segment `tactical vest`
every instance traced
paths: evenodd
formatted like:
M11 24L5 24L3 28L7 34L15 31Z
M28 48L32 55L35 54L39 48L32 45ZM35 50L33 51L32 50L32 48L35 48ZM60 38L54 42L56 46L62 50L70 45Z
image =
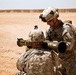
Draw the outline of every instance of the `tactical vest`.
M64 22L60 21L58 26L54 27L49 27L46 32L46 39L52 41L63 41L62 33L63 31L63 23Z
M48 30L46 31L46 39L51 41L66 41L66 42L71 42L72 44L70 49L74 48L73 49L76 49L76 46L75 46L76 45L76 31L71 23L68 23L68 22L62 22L61 20L58 26L55 27L49 27ZM69 34L66 33L69 33ZM72 39L71 39L72 36ZM70 35L69 35L70 34ZM68 38L67 37L68 37Z

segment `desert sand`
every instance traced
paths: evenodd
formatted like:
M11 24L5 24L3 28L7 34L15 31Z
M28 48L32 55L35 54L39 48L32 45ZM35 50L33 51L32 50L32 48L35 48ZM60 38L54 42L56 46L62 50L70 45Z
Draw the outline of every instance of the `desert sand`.
M34 25L38 25L40 29L44 31L45 33L45 29L46 30L48 26L47 24L42 22L39 18L39 14L41 13L0 13L0 75L15 75L16 71L17 73L18 71L16 67L16 62L20 55L25 51L25 47L18 47L16 43L17 42L17 38L22 38L27 39L28 37L28 35L31 29L32 30L34 26ZM76 13L60 13L60 15L59 19L63 20L61 21L68 20L72 20L74 26L76 26Z

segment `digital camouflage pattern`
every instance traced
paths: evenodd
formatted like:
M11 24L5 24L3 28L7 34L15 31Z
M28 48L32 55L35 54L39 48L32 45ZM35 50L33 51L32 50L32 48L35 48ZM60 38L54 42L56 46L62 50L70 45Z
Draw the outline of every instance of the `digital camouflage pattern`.
M30 31L29 36L29 40L32 42L42 42L46 39L45 38L43 31L42 32L39 28L38 30L38 26L34 26L34 29Z
M75 30L73 26L69 21L69 23L67 22L64 23L60 21L59 25L56 27L49 27L46 32L46 39L52 41L56 41L54 40L59 41L66 41L66 42L69 47L69 48L65 53L61 54L59 52L59 57L61 58L62 62L62 67L60 71L64 74L62 75L75 75L76 73L76 50L75 52L76 48L76 34Z
M47 7L49 8L42 10L44 11L40 14L39 18L44 22L48 22L54 18L59 17L59 14L58 9L50 7Z
M65 75L75 75L76 73L76 51L66 51L65 53L61 54L60 53L60 57L62 60L62 65L63 65L61 69L61 72Z
M26 52L22 54L18 60L16 66L17 64L17 68L20 72L19 71L18 75L75 75L76 73L76 54L74 48L75 50L75 38L74 31L71 25L68 24L70 23L65 23L64 25L64 23L60 21L60 25L55 28L56 27L52 28L54 27L49 27L49 28L46 32L46 39L52 41L66 41L66 42L69 47L69 48L65 53L61 54L59 52L59 56L58 57L58 52L57 54L54 50L50 50L42 48L32 48L30 49ZM59 58L60 56L61 60ZM32 42L32 39L31 40ZM60 66L61 65L63 66Z
M46 31L46 39L52 41L61 41L62 40L63 42L63 37L61 36L63 31L62 23L63 24L60 20L60 25L55 27L52 27L48 26L48 29Z
M23 74L19 74L22 72L23 73L24 71L26 75L63 75L58 71L56 69L60 64L60 60L57 54L53 51L46 51L46 49L41 49L43 48L39 49L31 49L28 51L22 54L18 60L16 66L17 64L17 68L20 72L18 75L22 75Z

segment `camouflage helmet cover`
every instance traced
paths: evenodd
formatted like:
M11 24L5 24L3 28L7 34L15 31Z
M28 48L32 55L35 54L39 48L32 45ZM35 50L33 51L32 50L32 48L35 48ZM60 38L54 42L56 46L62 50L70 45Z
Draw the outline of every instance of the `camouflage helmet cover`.
M42 19L44 18L46 21L47 22L51 20L56 17L59 17L58 9L50 7L46 8L48 9L44 9L42 13L39 15L42 15L38 17Z
M29 37L31 42L41 42L45 40L44 34L43 31L39 30L37 26L34 26L34 29L29 33Z

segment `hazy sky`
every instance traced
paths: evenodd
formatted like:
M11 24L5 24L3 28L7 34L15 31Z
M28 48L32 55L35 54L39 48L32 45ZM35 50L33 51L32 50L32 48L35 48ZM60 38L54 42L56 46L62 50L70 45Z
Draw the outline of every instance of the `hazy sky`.
M49 7L49 6L57 8L76 8L76 0L0 0L0 9L43 9Z

